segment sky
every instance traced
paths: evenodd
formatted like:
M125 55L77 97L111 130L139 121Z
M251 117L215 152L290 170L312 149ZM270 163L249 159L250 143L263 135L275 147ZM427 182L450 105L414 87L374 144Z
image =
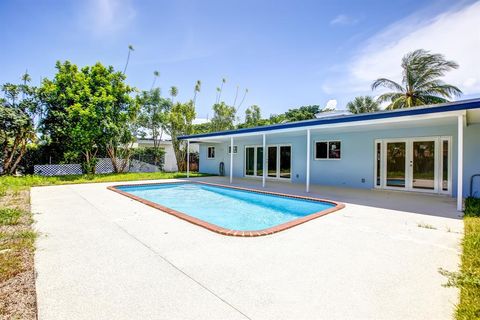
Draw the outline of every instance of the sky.
M90 65L99 62L123 71L130 43L134 47L126 73L128 84L144 90L151 89L155 69L161 73L156 83L164 96L168 96L168 89L173 85L179 88L179 100L192 99L195 82L201 79L202 85L197 101L197 118L212 117L211 105L215 102L216 90L224 77L227 81L221 97L229 104L233 103L237 86L241 95L247 87L249 92L238 113L242 118L246 107L259 104L263 117L284 112L290 108L314 104L344 109L346 104L357 95L379 95L370 89L371 82L380 77L401 81L400 59L407 52L421 48L445 55L447 59L456 61L461 67L449 73L444 80L461 88L464 93L461 99L480 97L480 1L420 0L385 1L381 0L350 1L342 0L306 1L258 0L224 1L84 0L80 1L34 0L0 0L0 83L19 81L26 69L37 86L43 78L51 78L55 73L54 62L68 60L80 66Z

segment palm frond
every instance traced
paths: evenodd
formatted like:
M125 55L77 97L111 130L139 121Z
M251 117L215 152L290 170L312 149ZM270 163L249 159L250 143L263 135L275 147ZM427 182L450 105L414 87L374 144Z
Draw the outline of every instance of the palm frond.
M379 87L384 87L389 89L392 90L400 92L405 92L405 89L399 84L389 79L384 78L380 78L376 80L375 80L372 85L372 90L374 90L378 88Z

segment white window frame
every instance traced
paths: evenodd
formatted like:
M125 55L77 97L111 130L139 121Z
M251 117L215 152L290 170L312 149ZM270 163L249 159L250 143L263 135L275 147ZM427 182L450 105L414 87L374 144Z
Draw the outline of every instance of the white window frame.
M292 144L283 144L270 144L266 145L266 150L263 150L263 154L265 167L263 170L267 170L266 173L266 179L268 180L287 181L291 182L293 177L293 148ZM263 145L244 145L244 160L243 169L245 178L262 179L263 176L257 176L257 148L263 148ZM290 178L280 178L280 147L284 147L282 146L290 147L291 156L290 157ZM268 147L277 147L277 156L276 163L277 169L275 177L268 176ZM247 154L246 149L248 148L254 148L255 152L254 153L254 175L246 175L246 158Z
M238 152L238 147L239 146L235 145L233 147L233 154L237 154ZM227 150L228 150L228 154L231 154L231 147L232 146L228 145Z
M207 146L207 159L215 159L215 146ZM210 157L210 151L209 153L210 148L213 148L213 157Z
M333 139L331 140L315 140L313 145L314 149L314 160L323 161L337 161L342 159L343 157L343 141L339 139ZM330 158L330 143L333 142L340 142L340 158ZM318 158L317 155L317 151L316 144L318 143L327 143L327 157L325 158Z

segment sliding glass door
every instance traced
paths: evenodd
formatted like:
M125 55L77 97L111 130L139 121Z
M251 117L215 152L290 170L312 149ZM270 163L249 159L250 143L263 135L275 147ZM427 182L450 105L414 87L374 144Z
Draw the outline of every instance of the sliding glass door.
M451 137L428 137L424 138L392 139L375 140L375 187L380 188L445 193L451 193Z
M267 170L267 177L271 178L286 179L291 179L291 146L282 145L267 146L266 158ZM252 176L263 177L263 158L264 156L263 147L259 146L249 146L245 148L245 176Z

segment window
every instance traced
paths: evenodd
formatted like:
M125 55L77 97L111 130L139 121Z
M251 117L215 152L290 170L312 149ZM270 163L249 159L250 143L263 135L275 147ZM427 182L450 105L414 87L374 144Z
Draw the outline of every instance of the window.
M318 141L320 142L315 142L315 159L341 159L341 142L339 141Z
M237 154L238 150L238 147L237 146L233 146L233 153L236 154ZM231 146L228 146L228 154L232 153L231 152Z
M207 158L210 159L214 159L215 157L215 147L211 146L207 148Z

